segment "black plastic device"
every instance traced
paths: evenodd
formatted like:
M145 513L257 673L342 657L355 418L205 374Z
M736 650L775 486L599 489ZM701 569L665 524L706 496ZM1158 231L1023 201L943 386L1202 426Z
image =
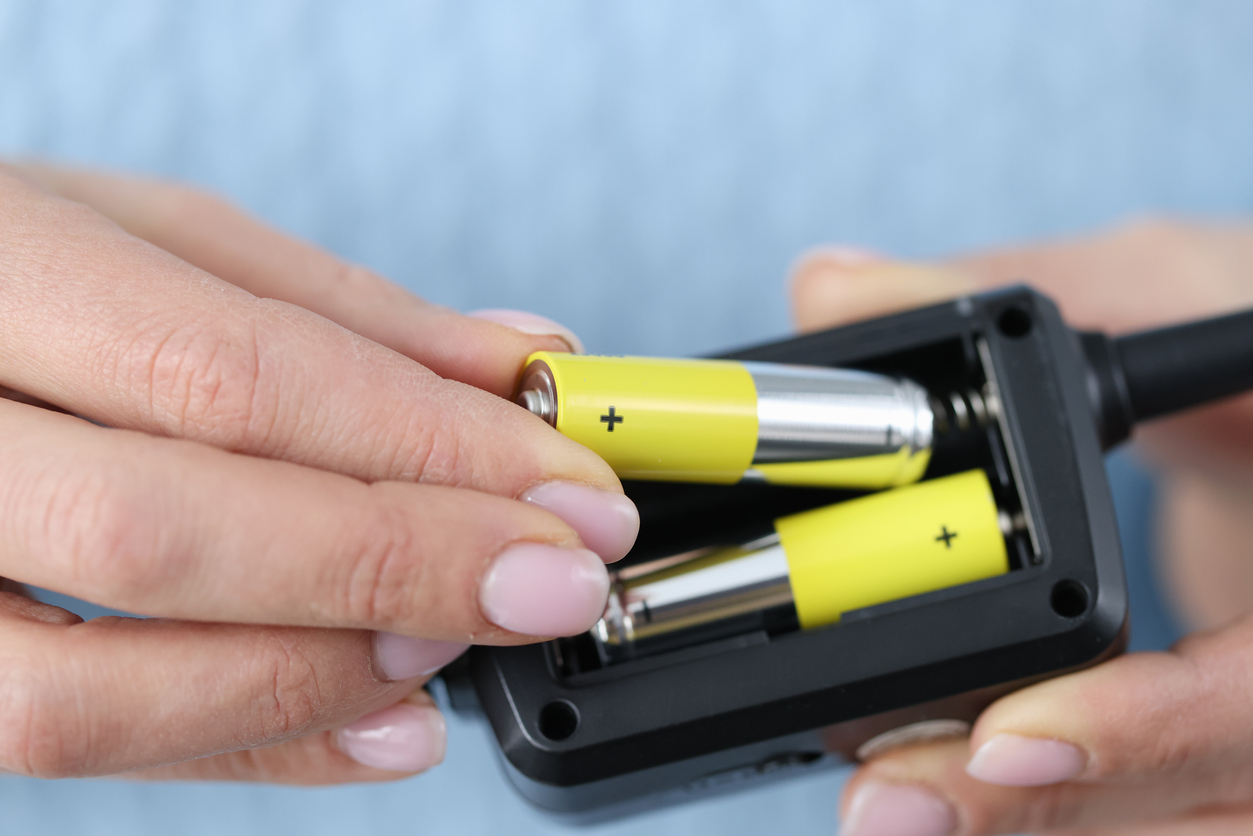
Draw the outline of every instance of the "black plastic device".
M662 652L610 666L585 636L513 648L477 647L443 675L454 708L484 714L495 735L507 774L520 793L539 807L576 819L596 821L857 759L859 748L886 732L926 721L970 722L995 698L1030 683L1098 663L1122 651L1128 630L1127 601L1117 527L1101 453L1127 437L1135 421L1253 387L1253 318L1248 314L1116 340L1070 330L1050 300L1026 287L1016 287L723 355L735 359L863 369L911 378L950 406L939 418L966 428L938 436L926 479L981 467L988 475L998 504L1018 521L1009 539L1011 571L1001 576L846 613L837 624L814 630L781 629L768 611L747 619L732 636L693 637ZM656 483L626 484L642 515L641 535L626 564L759 535L776 517L857 496L851 492L742 484L728 487ZM995 406L992 421L969 422L968 409L976 399Z

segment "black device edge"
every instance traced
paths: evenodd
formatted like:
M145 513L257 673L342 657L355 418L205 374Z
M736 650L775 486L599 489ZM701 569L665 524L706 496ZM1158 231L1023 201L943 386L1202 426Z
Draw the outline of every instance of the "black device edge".
M921 325L941 309L955 309L966 317L980 308L985 329L1012 307L1026 308L1038 323L1057 373L1054 377L1071 436L1069 446L1082 488L1095 571L1096 602L1083 622L1066 632L1072 652L1065 652L1045 641L1015 647L1021 654L1016 661L973 658L940 663L945 675L929 678L961 682L957 687L932 689L930 701L910 704L914 688L904 687L904 699L886 701L881 712L843 721L844 725L881 718L887 722L898 722L913 709L932 714L940 704L960 702L963 695L984 694L983 703L962 713L976 712L1001 693L1046 676L1094 663L1120 650L1126 627L1126 595L1112 503L1103 469L1100 440L1090 410L1083 353L1076 338L1047 299L1025 288L1013 288L862 324L862 329L884 333ZM518 715L506 681L509 673L499 665L501 653L477 648L471 664L475 684L512 772L532 784L566 788L596 784L628 773L651 769L646 757L620 758L612 769L549 769L544 764L571 754L527 733L527 720ZM730 353L730 358L795 361L795 355L818 346L825 334L816 334ZM806 730L760 727L742 740L722 741L747 746ZM994 340L989 342L991 361L1002 378L1011 373ZM692 739L688 758L669 761L676 764L719 752ZM1022 447L1021 427L1010 421L1008 444ZM1023 478L1023 488L1030 491L1034 482L1029 472ZM925 672L916 666L907 672L915 678ZM511 648L512 655L539 649ZM1015 390L1007 386L1003 396L1013 399ZM534 788L526 794L540 804ZM555 804L570 810L584 805L576 802L573 806ZM532 652L530 665L541 662ZM549 797L545 806L553 806L557 799ZM1030 456L1021 465L1032 467Z

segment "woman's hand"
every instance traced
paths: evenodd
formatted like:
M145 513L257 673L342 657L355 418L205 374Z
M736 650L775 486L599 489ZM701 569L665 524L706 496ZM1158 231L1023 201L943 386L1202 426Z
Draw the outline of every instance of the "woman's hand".
M0 576L0 705L0 769L39 776L96 775L138 770L140 775L323 782L393 778L438 763L444 747L443 722L419 686L470 643L512 644L583 631L600 616L609 582L602 561L620 558L632 544L639 518L605 463L505 399L528 352L571 348L574 338L554 323L491 312L513 328L428 305L364 270L265 228L215 199L182 187L38 167L0 168L0 383L11 397L0 401ZM82 619L22 595L25 582L158 619Z
M1253 397L1245 396L1137 428L1136 437L1161 471L1160 525L1166 585L1183 620L1210 631L1193 634L1167 653L1135 654L1016 692L992 705L975 724L971 738L889 751L863 767L846 786L844 806L845 836L1012 833L1024 830L1092 834L1209 834L1253 832L1253 616L1253 506ZM1016 281L1027 281L1056 299L1071 324L1120 333L1253 306L1253 227L1206 227L1143 221L1091 239L977 255L942 265L908 264L839 248L811 253L797 267L793 288L794 312L801 327L809 331Z

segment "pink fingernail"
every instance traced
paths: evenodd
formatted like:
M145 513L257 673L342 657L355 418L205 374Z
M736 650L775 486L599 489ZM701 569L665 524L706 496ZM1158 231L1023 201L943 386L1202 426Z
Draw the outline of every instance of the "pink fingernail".
M876 252L866 249L851 246L838 245L820 248L817 252L819 256L842 267L854 268L887 261L884 256Z
M389 632L380 631L375 633L373 641L373 670L381 681L396 681L433 673L458 657L470 646L465 643L422 639Z
M577 532L586 546L599 555L606 562L613 562L625 556L633 546L639 530L640 518L635 504L624 495L573 483L554 481L533 486L521 495L521 499L543 508L561 519Z
M518 543L507 548L498 556L480 585L479 600L483 613L490 621L507 630L533 636L574 636L589 629L603 614L609 590L608 574L601 559L594 553L585 549L570 549L536 543Z
M1040 786L1058 783L1074 778L1084 770L1089 758L1082 749L1063 741L1002 733L995 736L980 746L966 767L967 773L978 780L988 783L1009 786Z
M415 772L429 768L443 761L446 745L446 727L442 714L433 707L401 703L366 716L339 730L336 735L337 746L344 754L363 765L379 769L404 772Z
M859 787L850 803L847 816L840 829L840 836L946 836L955 830L957 823L956 815L951 806L938 796L923 787L868 780Z
M583 343L572 331L559 323L533 313L509 309L485 309L469 312L467 316L493 322L513 328L524 333L536 335L556 336L566 341L573 353L582 353L584 349Z

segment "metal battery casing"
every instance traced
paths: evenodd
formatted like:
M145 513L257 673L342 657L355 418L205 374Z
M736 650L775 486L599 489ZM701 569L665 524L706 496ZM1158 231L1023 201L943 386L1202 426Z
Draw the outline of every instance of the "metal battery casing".
M812 629L837 622L845 612L1000 575L1010 571L1005 538L1011 527L999 511L988 478L982 470L972 470L776 519L775 534L745 544L666 558L615 572L606 612L591 633L606 661L633 656L637 645L690 628L731 619L750 612L792 604L801 629Z
M593 356L539 352L527 360L517 401L566 435L596 451L622 478L731 484L745 479L787 484L879 489L917 481L926 469L932 444L933 418L926 390L911 381L855 370L726 361Z
M604 658L611 659L620 652L632 656L636 644L683 630L793 603L787 558L776 534L755 542L680 555L615 572L604 616L591 630Z

